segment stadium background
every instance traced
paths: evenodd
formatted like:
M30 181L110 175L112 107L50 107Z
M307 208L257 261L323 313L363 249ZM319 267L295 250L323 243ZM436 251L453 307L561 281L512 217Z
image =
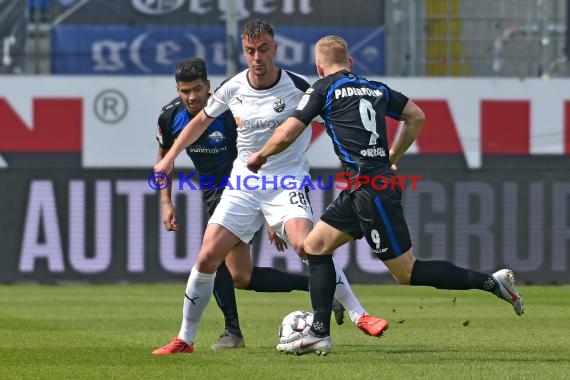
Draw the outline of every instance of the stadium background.
M39 282L159 282L184 280L199 248L204 220L199 192L181 189L175 197L183 229L178 235L163 231L157 194L146 183L156 156L155 127L159 108L176 95L172 72L175 61L196 54L206 59L214 86L244 64L236 36L246 18L261 17L275 24L279 46L277 64L315 79L311 46L321 35L337 33L349 40L358 73L381 80L408 94L427 111L428 120L421 136L401 165L402 174L422 175L416 191L406 191L405 207L418 257L446 259L487 272L509 265L524 283L570 283L570 178L568 167L570 150L569 5L568 0L500 0L350 1L288 0L196 1L192 0L130 1L78 0L0 0L0 131L0 202L0 283ZM336 254L353 283L394 283L383 265L374 258L364 242L359 241L341 248ZM339 169L327 137L316 129L309 154L314 176L334 174ZM262 236L253 246L254 263L298 272L305 270L294 254L277 254ZM335 194L332 190L312 192L313 207L318 215ZM190 173L189 160L181 155L176 169ZM397 124L390 123L390 134L397 133Z

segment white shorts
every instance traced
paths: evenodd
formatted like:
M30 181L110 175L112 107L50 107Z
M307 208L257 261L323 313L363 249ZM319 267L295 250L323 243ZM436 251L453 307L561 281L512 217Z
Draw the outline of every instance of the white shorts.
M313 214L308 195L308 190L299 190L297 186L294 190L237 190L225 189L220 201L208 222L221 225L229 230L242 241L249 244L258 230L264 225L265 220L276 232L283 239L289 244L284 228L287 221L294 218L305 218L313 221Z

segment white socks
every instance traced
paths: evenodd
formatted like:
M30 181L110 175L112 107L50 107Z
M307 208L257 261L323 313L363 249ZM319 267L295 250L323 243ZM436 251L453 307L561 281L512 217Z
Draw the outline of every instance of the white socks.
M183 308L183 318L178 338L182 339L188 344L192 344L195 339L197 329L203 312L208 304L213 292L215 276L215 273L211 274L201 273L193 265L186 287Z
M361 315L367 313L353 292L342 268L337 263L333 256L333 261L336 273L336 278L335 297L344 307L348 311L351 321L356 324Z
M191 271L186 287L183 308L183 318L178 338L183 340L188 344L192 344L195 339L197 329L203 312L208 304L213 293L215 273L211 274L201 273L194 266ZM348 312L352 322L356 324L361 315L367 313L353 292L342 269L333 258L336 274L335 298L343 305Z

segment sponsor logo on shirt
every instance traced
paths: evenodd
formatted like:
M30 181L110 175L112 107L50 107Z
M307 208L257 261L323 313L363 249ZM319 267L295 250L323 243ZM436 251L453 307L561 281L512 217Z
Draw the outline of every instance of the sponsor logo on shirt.
M217 154L221 152L227 151L227 147L223 146L224 147L212 147L194 146L190 146L186 148L186 152L189 153L213 154Z
M278 127L284 120L280 119L269 120L263 119L253 119L249 120L249 119L245 120L239 117L234 116L235 121L238 128L253 129L274 129Z

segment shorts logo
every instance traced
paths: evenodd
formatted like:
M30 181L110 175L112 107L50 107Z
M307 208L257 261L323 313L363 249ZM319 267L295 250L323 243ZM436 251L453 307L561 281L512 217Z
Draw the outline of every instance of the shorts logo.
M376 157L380 156L381 157L385 157L386 155L386 151L384 147L378 147L374 148L368 148L360 151L360 154L365 157Z
M273 107L275 111L279 113L282 112L285 108L285 102L284 100L280 98L276 98L273 103Z

